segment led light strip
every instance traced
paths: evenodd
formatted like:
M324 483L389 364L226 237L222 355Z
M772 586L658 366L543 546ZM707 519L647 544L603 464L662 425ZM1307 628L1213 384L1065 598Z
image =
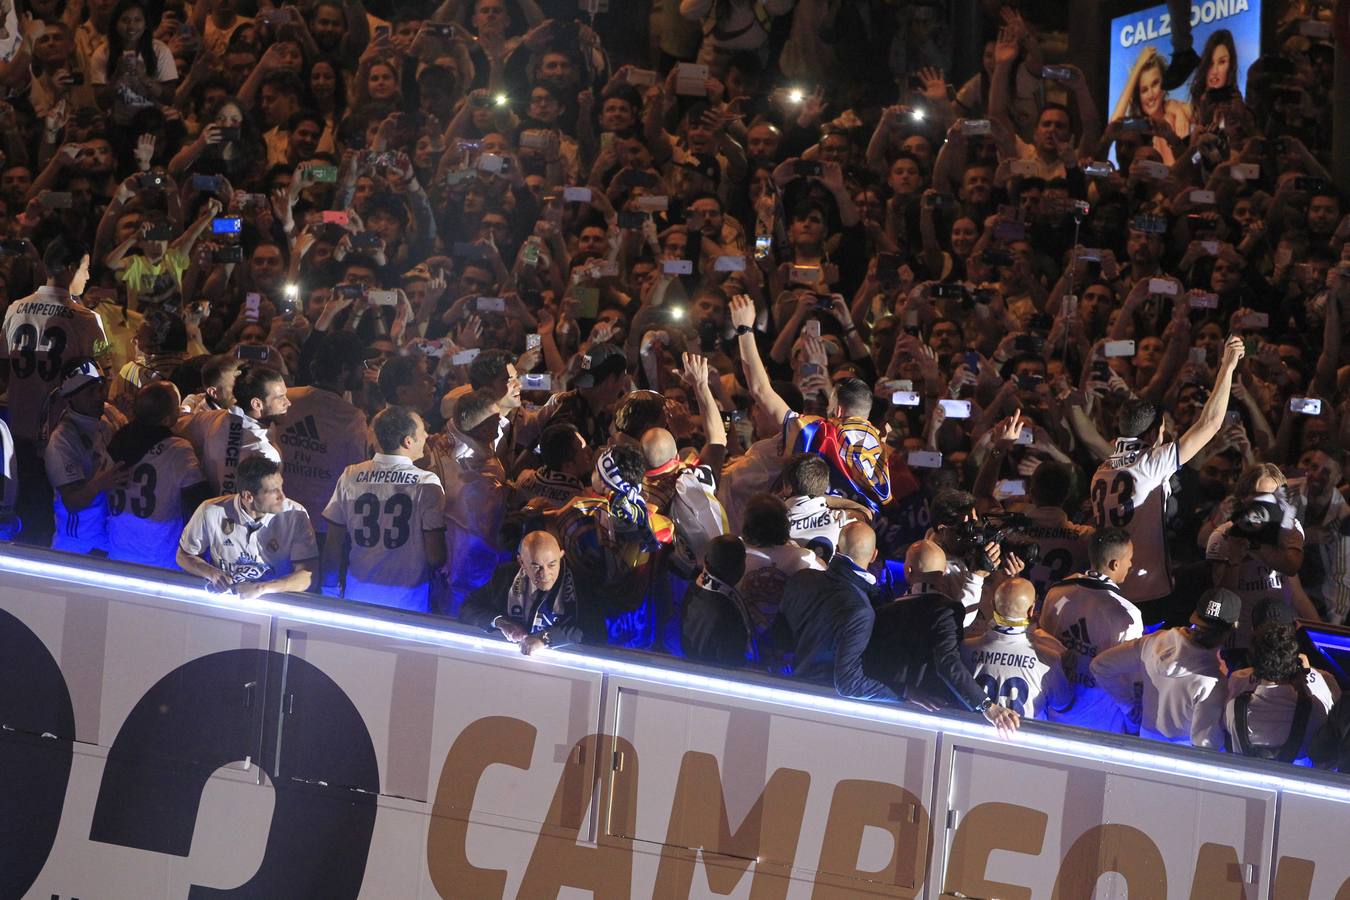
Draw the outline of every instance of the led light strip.
M941 716L900 707L866 703L829 696L598 657L572 651L524 658L517 646L484 636L480 637L351 612L342 612L263 598L247 599L112 573L96 572L0 552L0 570L87 586L105 588L220 609L274 615L314 624L467 650L539 664L632 678L672 687L697 690L747 700L771 703L791 709L808 709L865 720L890 723L985 740L994 739L990 726L962 717ZM1350 788L1314 782L1234 766L1185 759L1179 754L1161 754L1047 734L1037 730L1021 730L1009 743L1084 759L1099 760L1152 771L1194 777L1218 783L1289 792L1350 804Z

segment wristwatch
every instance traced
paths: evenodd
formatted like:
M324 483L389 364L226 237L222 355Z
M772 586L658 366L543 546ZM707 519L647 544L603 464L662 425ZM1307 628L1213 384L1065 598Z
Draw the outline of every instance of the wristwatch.
M543 630L538 633L537 636L545 647L551 647L551 638L549 630Z
M737 336L747 334L753 331L752 326L746 325L737 325L735 331Z
M992 707L995 705L993 700L986 697L984 701L979 706L977 709L979 713L984 714Z

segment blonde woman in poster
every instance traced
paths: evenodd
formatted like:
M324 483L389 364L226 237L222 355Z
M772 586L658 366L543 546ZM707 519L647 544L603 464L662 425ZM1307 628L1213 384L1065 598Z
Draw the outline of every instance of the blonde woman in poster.
M1153 121L1153 146L1160 154L1163 162L1170 166L1175 160L1175 149L1183 145L1191 130L1191 110L1188 103L1169 98L1163 84L1165 61L1154 47L1146 47L1137 59L1113 112L1112 122L1129 117L1146 117Z

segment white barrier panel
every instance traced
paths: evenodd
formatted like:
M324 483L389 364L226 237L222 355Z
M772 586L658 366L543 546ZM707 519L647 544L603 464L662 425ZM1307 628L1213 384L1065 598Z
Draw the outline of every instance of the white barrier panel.
M1344 778L1034 725L1003 744L979 721L846 701L765 679L729 680L724 674L641 657L560 653L527 660L509 645L419 618L294 598L246 602L144 577L146 571L11 549L0 560L0 898L471 898L786 898L941 897L1350 899L1344 836L1350 823L1350 792Z

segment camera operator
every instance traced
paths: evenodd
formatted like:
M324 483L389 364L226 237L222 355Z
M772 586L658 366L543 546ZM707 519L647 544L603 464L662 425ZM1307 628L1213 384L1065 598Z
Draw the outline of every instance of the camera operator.
M1300 616L1318 619L1315 609L1291 588L1290 577L1297 575L1304 558L1304 533L1293 507L1282 497L1286 478L1276 465L1261 462L1244 471L1235 489L1229 518L1214 529L1207 544L1206 557L1210 562L1214 584L1235 592L1242 600L1241 618L1229 642L1227 655L1230 666L1235 668L1246 662L1246 651L1250 647L1253 609L1261 600L1276 600L1295 608Z
M996 571L1010 577L1020 574L1026 563L1014 553L1005 555L997 540L980 540L986 532L975 508L975 498L967 492L947 489L934 498L931 508L932 527L927 537L938 545L946 556L946 575L939 583L944 593L960 602L965 611L963 628L972 628L979 613L986 580Z

